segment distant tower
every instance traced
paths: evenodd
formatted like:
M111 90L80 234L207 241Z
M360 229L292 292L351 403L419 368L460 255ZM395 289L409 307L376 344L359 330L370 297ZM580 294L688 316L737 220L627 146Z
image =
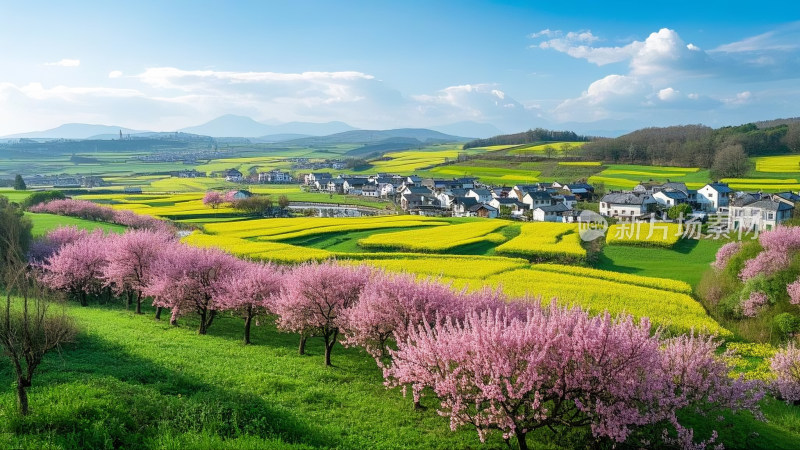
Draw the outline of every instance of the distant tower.
M119 131L119 137L121 141L123 139L123 135L121 129Z

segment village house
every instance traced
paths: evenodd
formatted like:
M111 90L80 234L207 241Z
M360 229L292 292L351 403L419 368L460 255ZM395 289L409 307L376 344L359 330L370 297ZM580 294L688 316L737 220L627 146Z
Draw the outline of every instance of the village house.
M450 208L452 212L452 217L471 217L470 208L480 204L474 197L455 197L451 203Z
M223 173L226 181L231 182L242 182L243 180L243 175L239 170L235 169L229 169Z
M562 215L570 210L572 210L562 203L557 203L559 204L544 206L537 206L532 211L532 220L540 222L562 222Z
M679 190L669 189L664 190L659 190L652 195L652 198L659 204L667 208L682 204L688 203L689 201L687 194Z
M498 214L498 210L490 205L484 204L477 204L469 208L470 215L474 217L491 218L497 218Z
M658 203L648 194L624 193L610 193L601 198L599 206L599 213L604 216L625 218L629 219L641 216L646 213Z
M540 206L549 206L554 203L551 194L545 190L539 190L537 191L531 191L526 193L522 199L522 202L527 205L528 209L533 209Z
M754 196L746 195L731 202L728 208L728 227L731 232L736 230L753 231L764 231L773 229L779 224L791 218L794 207L787 203L769 198L760 199L756 200Z
M289 183L293 181L293 179L290 173L276 169L266 172L262 172L258 174L258 183Z
M707 184L702 188L697 191L696 202L700 210L708 212L716 212L721 208L729 207L729 197L732 191L727 184L715 182Z
M485 203L489 202L492 198L491 192L487 189L472 188L468 192L466 196L474 198L480 203Z
M553 187L556 187L573 195L580 200L590 200L594 193L594 187L587 183L572 183L563 185L563 186L557 183L553 183Z
M408 211L424 209L423 207L434 207L440 209L440 205L439 200L428 191L428 193L419 194L411 192L407 192L401 195L401 199L400 203L401 207L404 211Z
M230 197L234 200L240 200L252 197L253 195L250 191L246 190L237 190Z
M526 209L526 205L519 201L515 199L505 197L507 198L495 198L488 202L489 205L495 208L500 212L502 212L503 208L509 208L512 217L516 218L520 218L523 214Z

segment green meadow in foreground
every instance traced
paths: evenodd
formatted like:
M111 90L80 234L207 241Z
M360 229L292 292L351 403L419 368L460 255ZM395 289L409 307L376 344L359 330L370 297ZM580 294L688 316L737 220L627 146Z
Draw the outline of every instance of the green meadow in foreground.
M277 332L270 324L253 328L253 346L241 345L242 321L225 316L214 322L207 336L197 335L193 321L186 319L178 328L152 319L152 312L140 317L118 307L93 305L89 307L69 306L68 311L82 329L76 343L46 357L30 390L31 416L18 416L9 365L0 364L0 406L0 448L253 448L435 449L508 448L496 434L482 445L473 429L465 428L451 433L447 419L437 416L432 397L423 398L424 411L414 410L411 399L383 387L381 374L373 360L360 350L335 347L332 368L323 367L322 343L311 339L305 356L297 355L297 335ZM703 434L708 426L718 429L726 448L799 448L800 416L796 409L770 399L764 406L770 423L760 423L747 416L729 418L723 425L699 420L692 424ZM529 436L530 448L549 449L585 446L593 439L575 430L556 434L543 430Z

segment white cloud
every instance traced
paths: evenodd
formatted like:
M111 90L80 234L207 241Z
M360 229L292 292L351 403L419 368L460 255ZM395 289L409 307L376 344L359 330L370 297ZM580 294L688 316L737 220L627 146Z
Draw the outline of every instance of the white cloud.
M108 77L112 79L119 78L123 76L123 72L118 70L114 70L110 72L109 71Z
M59 61L55 62L45 63L46 66L73 67L77 67L80 66L80 60L76 59L62 59Z
M669 101L677 99L679 95L679 91L676 90L670 87L659 90L657 95L660 100L665 101Z

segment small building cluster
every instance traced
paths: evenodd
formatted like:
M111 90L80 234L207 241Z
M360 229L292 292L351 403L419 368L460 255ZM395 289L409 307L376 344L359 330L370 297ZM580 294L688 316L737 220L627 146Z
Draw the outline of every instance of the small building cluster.
M714 214L726 216L728 230L749 229L767 230L792 217L793 211L800 196L790 192L773 194L746 192L735 192L725 183L717 182L709 183L697 190L688 189L685 183L675 182L660 183L640 183L629 191L620 191L608 193L600 199L599 210L601 215L627 220L646 219L653 213L662 212L677 205L686 204L691 208L692 216L704 219L710 214Z
M333 176L329 173L310 173L304 176L304 183L312 189L333 194L358 195L393 200L405 211L411 214L430 216L483 217L493 218L501 216L526 220L557 222L574 222L579 213L575 208L578 201L591 199L595 189L587 183L562 184L557 182L498 187L483 186L474 178L437 179L387 174L379 174L368 176Z
M70 175L66 174L52 175L38 175L23 176L23 179L28 187L41 187L68 188L88 188L109 186L110 184L101 177L92 175Z
M222 175L227 182L243 183L264 184L268 183L273 184L286 183L290 183L294 181L294 179L289 172L283 171L276 169L265 172L256 173L245 176L242 172L234 168L224 171Z

